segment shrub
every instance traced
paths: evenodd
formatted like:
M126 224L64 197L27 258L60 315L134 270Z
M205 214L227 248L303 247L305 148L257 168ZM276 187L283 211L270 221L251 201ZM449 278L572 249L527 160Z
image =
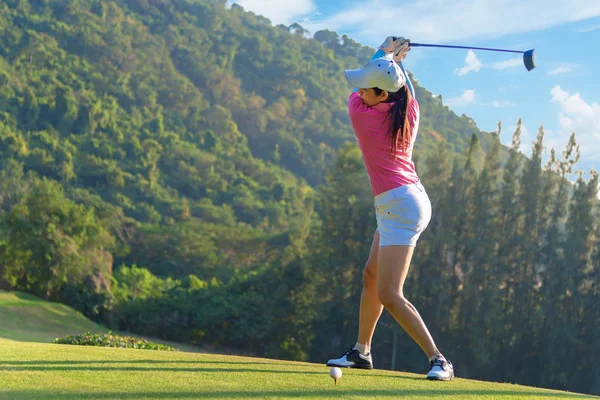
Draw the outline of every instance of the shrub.
M168 346L151 342L145 339L126 336L113 335L112 332L105 334L98 334L87 332L74 336L68 335L62 339L56 338L54 343L59 344L65 344L87 346L115 347L120 348L130 348L152 350L175 351L175 348Z

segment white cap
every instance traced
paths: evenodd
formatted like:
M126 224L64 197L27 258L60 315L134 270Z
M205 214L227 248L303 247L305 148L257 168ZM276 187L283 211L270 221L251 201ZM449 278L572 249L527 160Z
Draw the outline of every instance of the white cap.
M393 59L393 52L388 55L372 60L360 69L350 70L345 70L345 75L348 81L353 87L360 88L372 88L376 87L385 91L394 93L400 90L405 84L405 77L400 67Z

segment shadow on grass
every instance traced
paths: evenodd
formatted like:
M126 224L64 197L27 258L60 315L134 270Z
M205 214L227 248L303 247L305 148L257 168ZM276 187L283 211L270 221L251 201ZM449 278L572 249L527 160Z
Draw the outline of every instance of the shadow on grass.
M233 365L267 365L275 367L280 365L267 362L241 361L234 362L205 360L190 361L184 360L148 360L121 360L117 361L105 360L94 360L86 361L82 360L44 361L0 361L0 371L103 371L107 372L116 371L144 372L156 370L174 372L236 372L253 372L283 374L306 374L320 375L330 368L323 365L323 371L288 370L272 369L248 369L203 367L202 364ZM390 374L386 375L356 370L352 370L351 374L354 376L387 377L418 381L425 380L425 378ZM198 365L198 367L168 367L150 368L154 364L183 364ZM300 365L297 367L316 368L311 365ZM134 365L147 363L148 367L139 367ZM96 364L107 364L107 367L93 366ZM123 364L133 364L133 366L119 366ZM108 364L117 366L108 366Z
M277 364L266 362L258 362L250 361L246 362L238 361L233 362L223 361L201 360L203 359L193 360L156 360L148 359L146 360L118 360L114 361L110 360L91 360L87 361L83 360L42 361L0 361L0 369L4 368L5 365L26 366L60 365L76 365L99 364L221 364L244 365L277 365Z
M60 365L56 366L34 365L29 365L25 366L21 365L19 366L0 366L0 371L12 371L10 372L21 371L29 372L36 371L47 371L51 372L64 371L84 371L107 372L123 371L128 372L168 372L191 373L256 373L277 374L290 375L288 374L313 375L323 375L323 371L288 370L274 369L238 368L233 367L229 368L191 367L164 367L152 368L151 366L145 367L139 367L135 366L127 367L113 367L76 366L66 366ZM424 380L424 378L420 378L400 376L386 375L386 377L392 377L407 380ZM372 375L363 374L367 377Z
M203 364L266 365L277 367L277 364L261 362L184 361L180 360L173 361L161 360L157 361L151 360L113 361L106 360L96 361L0 361L0 371L24 371L28 372L35 371L47 371L51 372L62 371L85 371L108 372L120 371L135 372L157 372L155 371L190 373L245 373L250 372L255 373L288 374L315 375L322 375L324 371L289 370L275 369L208 367L201 366ZM352 371L353 376L390 377L406 380L422 381L424 378L400 375L385 375L366 372ZM152 364L190 364L199 366L179 367L164 367L152 368ZM121 366L121 364L144 364L148 366ZM119 366L108 365L104 366L94 366L94 364L114 364ZM311 366L304 366L308 368L315 368ZM324 366L324 370L330 368Z
M491 396L501 398L508 396L522 396L551 399L556 398L575 399L598 398L591 396L571 393L533 392L528 392L505 390L499 391L477 390L460 390L456 389L442 390L438 389L430 390L413 389L393 390L389 389L383 390L367 390L361 391L336 388L337 389L309 390L278 390L254 392L250 391L204 391L182 392L140 392L136 393L110 392L99 393L87 392L70 393L47 391L28 391L24 390L10 391L0 391L0 397L8 395L12 398L37 399L45 399L58 398L63 400L96 399L142 399L146 398L155 399L190 399L197 398L236 399L259 398L358 398L381 396L392 396L396 398L406 398L416 396L440 397L455 396L466 397Z

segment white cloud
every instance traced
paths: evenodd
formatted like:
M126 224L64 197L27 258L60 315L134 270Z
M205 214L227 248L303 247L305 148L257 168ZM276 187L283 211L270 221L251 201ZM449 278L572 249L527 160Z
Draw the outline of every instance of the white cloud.
M454 107L458 107L456 108L464 107L468 105L473 103L476 99L476 94L474 90L468 89L463 92L462 95L456 98L450 98L445 101L447 106Z
M516 107L516 104L510 101L502 100L494 100L489 103L483 102L478 103L482 106L490 106L496 108Z
M466 65L463 67L454 71L458 76L463 76L471 72L477 72L483 67L483 63L480 61L472 50L468 50L465 62Z
M588 103L582 98L579 93L571 94L564 90L560 86L556 86L551 90L552 102L557 103L561 110L558 115L560 130L556 135L564 140L554 140L555 143L562 143L564 147L571 133L575 132L577 142L580 144L581 154L582 160L589 160L597 159L600 152L600 103ZM557 151L562 151L562 149L557 149Z
M502 70L508 68L520 67L524 65L523 59L521 58L513 58L508 60L507 60L490 64L490 67L497 70Z
M335 14L309 22L304 28L314 32L320 29L328 29L336 31L341 34L345 33L364 44L378 46L387 35L396 34L411 38L414 42L443 42L448 43L471 38L479 39L504 36L510 34L531 32L563 24L600 16L600 2L585 0L530 0L526 1L516 0L423 0L410 2L400 2L393 0L360 0Z
M563 63L556 68L548 72L549 76L568 73L571 72L576 69L581 67L581 65L575 64L571 64Z
M288 25L301 20L305 16L314 12L317 8L314 0L295 0L291 2L287 2L280 0L230 0L229 3L236 3L242 6L245 10L254 12L256 14L269 18L273 24L284 24Z
M513 102L501 100L493 100L491 103L492 106L496 108L513 107L517 105Z
M455 69L454 73L459 76L463 76L471 72L477 72L481 69L485 67L489 67L498 70L502 70L508 68L520 67L523 66L523 62L521 58L516 58L490 64L483 64L477 57L473 50L469 50L466 57L465 62L465 67Z
M565 67L558 67L548 72L548 76L562 74L568 73L572 71L571 68Z
M577 32L582 33L587 33L600 29L600 25L596 25L594 26L588 26L584 28L580 28Z

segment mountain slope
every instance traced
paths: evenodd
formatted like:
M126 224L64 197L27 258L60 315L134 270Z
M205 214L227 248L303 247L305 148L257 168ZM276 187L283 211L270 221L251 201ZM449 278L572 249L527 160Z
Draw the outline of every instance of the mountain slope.
M162 274L167 269L209 278L225 265L235 267L257 257L256 240L281 246L301 239L314 221L315 186L322 183L343 144L354 140L345 107L350 88L343 78L343 68L358 66L370 57L373 50L332 32L322 31L313 40L278 26L235 5L228 9L222 1L111 0L32 1L0 0L0 168L6 169L11 159L21 163L23 169L59 181L71 199L98 210L103 220L110 219L114 234L122 240L123 252L140 248L115 261L140 264ZM479 134L485 149L486 137L468 117L458 117L416 84L423 112L418 150L434 149L442 139L452 151L463 153L473 133ZM177 246L170 252L172 268L161 265L164 255L155 251L166 244L156 232L167 230L177 242L203 236L202 245ZM201 267L191 260L204 260Z
M75 310L62 304L42 301L33 295L19 292L6 292L0 291L0 337L21 341L50 342L59 337L83 333L87 331L101 333L108 330L94 323Z

